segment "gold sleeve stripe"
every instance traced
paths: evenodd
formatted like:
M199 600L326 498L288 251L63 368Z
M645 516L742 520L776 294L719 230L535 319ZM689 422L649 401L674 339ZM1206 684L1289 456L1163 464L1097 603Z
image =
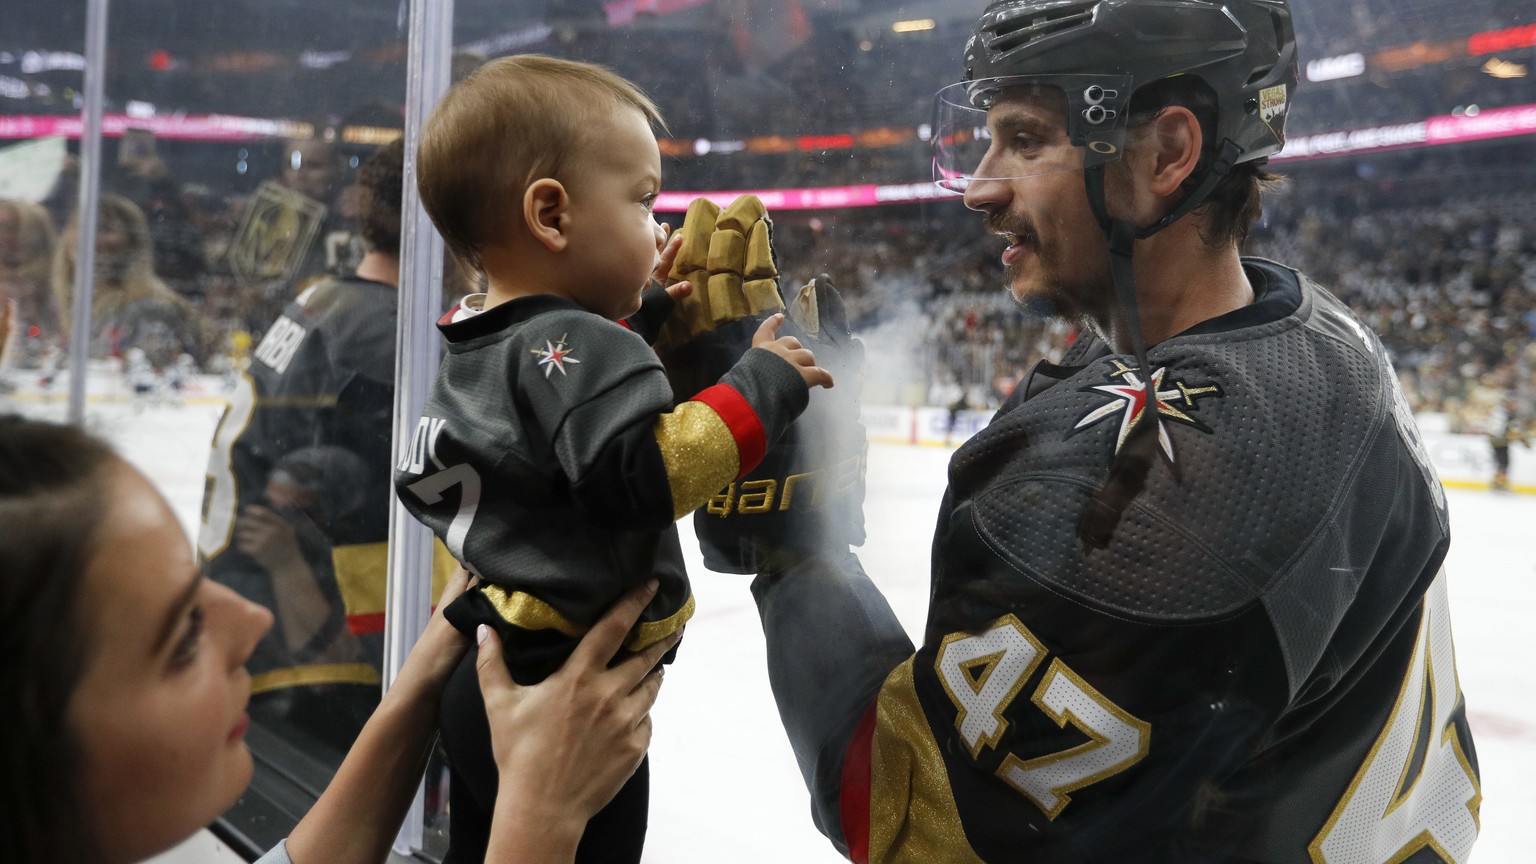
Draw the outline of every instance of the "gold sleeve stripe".
M480 589L504 620L514 625L528 630L551 629L573 638L581 637L588 628L578 626L545 601L521 591L510 591L498 585L486 584ZM683 605L666 619L638 624L631 632L624 647L631 651L640 651L652 645L681 628L695 613L695 601L691 592Z
M878 696L876 722L871 749L869 864L920 864L941 861L957 864L982 864L965 836L942 756L918 701L913 679L913 658L909 658L888 677Z
M645 649L680 629L695 613L695 597L690 593L685 602L679 610L667 618L651 622L642 622L636 625L624 647L628 650L637 652Z
M252 676L251 692L257 694L293 687L324 684L345 683L365 685L379 685L381 681L374 667L366 663L341 663L337 664L317 664L269 671Z
M386 542L335 546L332 550L332 562L338 587L347 615L351 617L381 614L385 611L388 555ZM433 604L441 594L444 585L458 563L440 540L433 539L433 568L431 596Z
M332 548L332 560L336 580L347 614L351 616L384 613L386 603L387 542L337 546Z
M687 401L659 417L653 429L665 467L674 505L674 518L679 519L701 506L735 479L740 469L740 455L736 439L729 427L715 410L703 402Z

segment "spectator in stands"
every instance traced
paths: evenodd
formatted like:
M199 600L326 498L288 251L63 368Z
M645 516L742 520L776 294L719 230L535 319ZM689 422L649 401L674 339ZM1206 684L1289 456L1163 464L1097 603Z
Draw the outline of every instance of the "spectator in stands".
M0 577L0 705L0 798L17 803L0 809L0 861L132 862L154 855L198 831L232 803L249 782L253 763L243 740L250 683L242 664L272 620L270 613L200 575L176 515L147 479L98 440L77 429L5 415L0 422L0 557L8 562ZM660 686L660 672L648 671L677 640L667 639L609 669L608 662L656 588L655 582L628 595L591 630L562 669L535 688L512 683L495 633L481 634L479 674L488 707L505 811L519 818L495 820L491 848L496 860L571 861L583 826L632 772L650 741L649 710ZM284 843L262 860L306 864L383 861L414 794L434 735L439 692L469 642L436 614L381 705L325 793ZM464 589L462 570L448 591Z
M95 275L91 308L92 357L123 356L131 348L141 348L155 369L167 368L183 354L202 360L200 326L192 307L157 276L147 223L142 211L128 199L110 194L101 196L95 251ZM75 253L78 219L72 217L55 252L52 279L53 292L60 314L60 334L66 330L73 305L75 273Z
M0 199L0 303L8 299L15 302L16 309L13 321L16 332L12 361L23 366L34 365L43 348L42 332L56 332L57 318L49 287L50 272L55 236L47 212L40 206L26 202Z
M206 266L202 239L195 224L190 200L160 154L154 134L148 130L129 128L124 131L118 142L117 170L109 188L131 201L142 210L145 215L159 277L179 295L194 300L200 299L203 293L200 277Z

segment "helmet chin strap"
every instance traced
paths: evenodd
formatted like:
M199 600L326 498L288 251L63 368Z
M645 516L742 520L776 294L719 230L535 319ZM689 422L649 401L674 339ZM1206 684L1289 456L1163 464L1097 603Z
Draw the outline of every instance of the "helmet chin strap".
M1106 199L1104 163L1084 168L1085 183L1090 207L1108 241L1113 288L1144 390L1142 409L1133 419L1129 434L1116 453L1103 486L1090 501L1079 524L1079 536L1089 548L1106 548L1125 511L1143 489L1152 465L1160 453L1177 481L1181 478L1179 468L1160 444L1168 436L1160 416L1153 374L1141 325L1134 275L1133 254L1135 241L1151 237L1200 205L1231 170L1241 152L1230 140L1224 141L1209 169L1190 193L1152 225L1139 229L1131 223L1109 216Z

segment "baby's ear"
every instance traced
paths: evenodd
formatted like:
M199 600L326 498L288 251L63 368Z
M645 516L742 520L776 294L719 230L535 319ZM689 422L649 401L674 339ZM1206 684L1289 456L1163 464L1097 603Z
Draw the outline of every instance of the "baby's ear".
M530 184L525 192L523 203L523 213L525 224L533 237L551 251L556 252L563 251L567 243L569 196L561 183L551 178L541 178Z

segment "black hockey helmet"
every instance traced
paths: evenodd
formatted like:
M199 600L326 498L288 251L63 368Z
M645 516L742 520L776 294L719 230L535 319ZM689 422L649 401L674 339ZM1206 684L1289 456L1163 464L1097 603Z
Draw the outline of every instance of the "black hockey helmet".
M985 128L984 113L1001 90L1025 85L1057 87L1066 95L1068 134L1074 144L1085 147L1084 164L1088 167L1118 158L1123 145L1131 93L1145 85L1178 76L1196 76L1212 89L1218 104L1212 154L1227 150L1231 165L1267 157L1282 148L1290 98L1299 80L1296 47L1287 0L992 0L977 23L964 52L964 80L939 92L934 134L936 181L951 188L961 188L979 163L978 152L985 142L967 131Z

